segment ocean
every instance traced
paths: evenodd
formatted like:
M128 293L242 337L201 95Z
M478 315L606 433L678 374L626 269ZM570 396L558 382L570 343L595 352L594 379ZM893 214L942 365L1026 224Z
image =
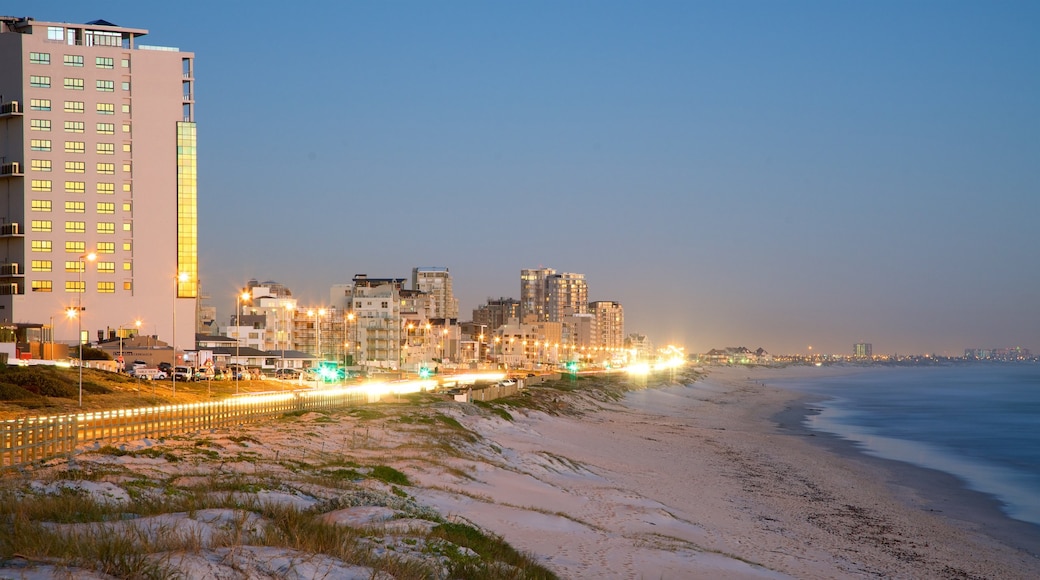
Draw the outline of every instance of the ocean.
M1040 365L983 365L978 366L850 369L849 375L770 381L774 385L823 397L806 419L807 427L852 441L866 453L948 473L960 479L968 488L996 497L1009 517L1040 526Z

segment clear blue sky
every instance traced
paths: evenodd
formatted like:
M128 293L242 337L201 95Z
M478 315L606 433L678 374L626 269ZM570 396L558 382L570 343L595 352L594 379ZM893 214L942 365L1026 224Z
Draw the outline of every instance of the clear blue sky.
M683 341L691 352L738 344L780 352L849 352L854 341L872 342L876 353L932 352L958 354L966 347L1022 346L1040 351L1040 2L774 2L768 1L682 2L141 2L6 1L0 13L79 23L98 18L151 31L146 41L196 53L202 282L225 318L237 287L251 277L287 283L305 303L327 300L328 287L359 274L406 277L414 265L450 267L464 318L488 296L518 296L520 268L543 266L587 274L591 299L623 302L629 331L648 333L656 342Z

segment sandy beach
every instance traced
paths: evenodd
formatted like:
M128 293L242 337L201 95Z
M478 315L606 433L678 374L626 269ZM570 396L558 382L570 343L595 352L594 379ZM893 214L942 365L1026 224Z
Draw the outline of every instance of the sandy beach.
M199 435L210 441L206 459L167 464L160 458L82 454L75 459L80 470L88 463L115 465L173 485L219 477L256 478L253 493L270 500L313 507L343 490L324 488L285 464L379 463L395 467L411 479L402 489L413 502L432 508L451 521L466 522L497 535L532 556L561 578L1034 578L1040 576L1035 530L1001 518L991 505L938 476L918 483L912 468L860 455L840 442L809 434L797 424L805 402L800 394L767 386L769 381L819 369L716 369L697 382L631 391L622 396L583 388L566 392L537 386L540 409L439 402L420 409L398 404L371 408L379 413L310 414L273 423L208 433L176 440L131 442L126 450L158 448L175 454L195 451ZM262 573L282 577L365 577L366 569L349 562L321 562L322 567L296 575L269 571L275 558L301 558L290 553L239 549L234 565L226 565L225 549L202 546L189 554L161 555L192 578L248 578ZM405 525L389 526L394 509L361 506L327 511L322 518L344 525L373 527L389 539ZM426 417L449 416L459 426L453 439L437 439ZM20 563L20 576L4 576L10 562L0 568L0 577L51 578L33 563ZM53 462L28 474L41 488L63 464ZM109 497L127 476L105 480ZM376 481L358 484L384 492L392 487ZM278 489L254 491L273 478ZM396 551L413 544L386 540ZM945 509L968 502L962 510Z

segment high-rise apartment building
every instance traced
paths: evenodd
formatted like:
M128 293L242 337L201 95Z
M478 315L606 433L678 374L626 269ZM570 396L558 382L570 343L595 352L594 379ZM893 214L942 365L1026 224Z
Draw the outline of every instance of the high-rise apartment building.
M868 358L872 357L872 343L855 343L853 347L853 356L859 358Z
M473 315L472 320L475 325L481 325L485 326L492 331L508 323L510 318L520 320L519 311L520 304L516 299L501 297L497 299L488 298L486 303L473 310Z
M547 276L545 285L546 305L546 316L548 321L562 321L565 316L583 314L588 313L588 287L583 274L569 273L560 273Z
M620 349L624 347L624 310L620 303L613 301L596 301L589 304L589 309L596 319L596 339L593 346L602 347L610 349Z
M142 333L156 334L182 348L193 348L198 275L196 181L196 127L194 121L194 55L174 48L142 45L139 41L149 31L123 27L101 20L80 24L37 21L31 18L0 17L0 208L0 321L8 325L54 327L54 340L75 342L78 323L72 317L81 303L82 328L92 341L98 332L141 320Z
M555 270L548 268L539 268L535 269L521 269L520 306L521 311L520 318L522 322L533 316L534 321L539 322L549 320L547 313L546 279L550 276L555 274Z
M453 283L449 269L445 267L414 267L412 273L412 289L432 295L433 311L430 318L445 319L458 319L458 301L453 294Z

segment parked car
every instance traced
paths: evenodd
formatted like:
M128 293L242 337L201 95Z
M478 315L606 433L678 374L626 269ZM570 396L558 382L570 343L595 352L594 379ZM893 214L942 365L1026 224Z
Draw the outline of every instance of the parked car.
M151 378L155 380L164 380L169 378L169 375L165 372L161 370L158 370Z
M173 378L176 380L185 381L189 381L194 379L194 370L190 367L182 366L174 367Z
M171 363L165 362L160 362L158 365L158 370L162 371L168 375L172 372L173 366Z

